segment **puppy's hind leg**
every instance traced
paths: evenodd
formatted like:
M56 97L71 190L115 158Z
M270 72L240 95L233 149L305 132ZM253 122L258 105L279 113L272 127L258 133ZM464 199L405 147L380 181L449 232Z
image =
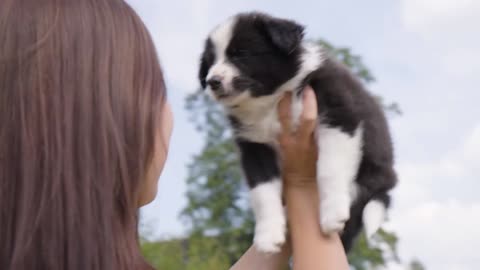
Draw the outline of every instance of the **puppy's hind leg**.
M354 180L357 174L362 155L362 127L360 124L357 128L351 135L342 131L340 128L327 126L320 123L317 129L317 144L319 148L319 155L317 163L317 183L319 190L320 205L319 209L320 213L320 223L322 230L325 234L329 234L342 231L346 223L350 216L350 207L355 198L356 185Z

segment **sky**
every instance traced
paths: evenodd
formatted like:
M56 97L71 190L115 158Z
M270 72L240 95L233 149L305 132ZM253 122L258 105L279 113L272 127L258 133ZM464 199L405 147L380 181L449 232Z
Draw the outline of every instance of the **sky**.
M204 39L213 27L235 13L256 10L295 20L306 26L308 37L325 39L338 46L350 47L361 56L376 78L376 82L368 87L371 91L382 96L388 101L398 102L403 112L402 116L393 116L389 120L396 150L396 168L399 175L399 184L393 193L394 204L385 227L395 231L400 238L399 249L401 258L407 261L417 257L431 270L475 270L480 263L480 121L480 0L399 0L395 1L373 0L366 1L344 0L329 1L321 0L312 1L246 0L239 1L209 0L182 0L170 1L148 0L130 0L129 2L144 20L154 39L166 78L169 98L175 114L175 125L168 160L160 180L157 200L142 209L143 232L157 238L179 236L186 231L179 217L179 213L186 203L186 166L202 145L202 137L195 131L184 108L184 96L198 88L197 75L198 62ZM400 270L400 266L389 266L389 270Z

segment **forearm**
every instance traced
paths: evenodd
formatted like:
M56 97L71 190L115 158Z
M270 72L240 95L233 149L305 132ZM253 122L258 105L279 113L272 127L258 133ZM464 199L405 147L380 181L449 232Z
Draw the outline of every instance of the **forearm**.
M289 247L286 243L282 249L280 253L270 254L261 253L252 246L248 249L246 253L229 269L232 270L282 270L287 269L289 257L291 252Z
M330 237L323 235L319 226L318 196L314 185L312 188L287 188L286 193L288 220L292 245L294 270L348 270L349 268L346 256L340 239L338 235L334 235Z

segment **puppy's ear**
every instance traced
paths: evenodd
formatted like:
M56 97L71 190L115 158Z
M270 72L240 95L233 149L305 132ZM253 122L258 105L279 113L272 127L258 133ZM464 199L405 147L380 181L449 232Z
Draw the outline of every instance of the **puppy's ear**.
M202 54L200 62L199 77L200 82L202 89L205 89L207 85L206 80L208 73L215 60L214 46L210 39L208 39L205 44L204 52Z
M261 23L262 27L266 34L274 45L285 53L289 54L295 50L301 42L304 36L304 27L296 22L290 20L274 18L270 17L261 17Z

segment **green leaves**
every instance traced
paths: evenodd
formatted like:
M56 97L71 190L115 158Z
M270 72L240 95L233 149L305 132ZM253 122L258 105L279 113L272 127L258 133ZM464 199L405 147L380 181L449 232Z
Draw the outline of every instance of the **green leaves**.
M228 259L222 250L223 248L217 239L213 238L193 236L186 240L172 240L153 243L142 243L142 250L145 257L156 269L179 270L205 270L228 269L229 265Z
M356 270L364 270L375 269L380 266L385 266L387 262L394 261L399 262L397 247L398 237L393 233L380 229L374 237L368 242L364 233L361 233L358 238L354 247L348 256L349 263Z
M252 238L253 222L252 214L248 207L246 188L242 173L239 164L239 156L234 145L232 135L228 126L228 122L221 108L202 92L198 91L187 98L186 109L190 111L191 119L198 130L205 135L205 145L201 152L193 158L192 162L188 166L189 174L187 180L187 195L188 204L182 212L181 217L190 228L190 234L198 239L214 236L222 248L223 255L228 259L228 265L234 262L249 246ZM209 254L203 249L204 256Z
M183 250L181 241L175 240L166 241L155 243L144 242L142 245L142 251L145 258L157 269L170 269L174 270L179 269L184 269L184 265L185 265L182 254L183 254Z

